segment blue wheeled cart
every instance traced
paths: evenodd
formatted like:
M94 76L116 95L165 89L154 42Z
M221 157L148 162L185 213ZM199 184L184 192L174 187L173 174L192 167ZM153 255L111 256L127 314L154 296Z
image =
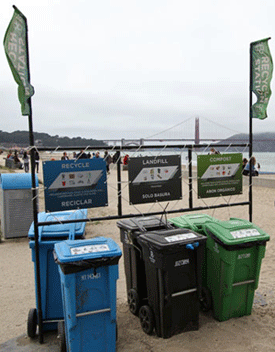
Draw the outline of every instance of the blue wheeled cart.
M43 330L56 330L58 321L64 319L62 303L61 288L58 267L54 261L53 255L54 245L59 242L68 239L79 239L84 238L86 222L39 226L38 231L39 254L41 289L41 305L43 324ZM83 219L87 218L87 209L74 211L65 211L48 213L42 212L38 214L38 222L47 222ZM29 312L27 326L28 336L32 338L35 336L37 327L37 308L32 308ZM29 245L32 251L32 260L34 264L35 279L36 279L36 262L34 232L34 224L32 223L28 235L30 240ZM38 289L36 280L35 281L36 305L38 307Z
M102 237L98 237L81 241L66 241L55 244L55 259L59 266L64 312L65 329L63 324L59 322L60 351L66 351L67 345L67 351L80 352L88 351L107 352L116 352L116 282L118 278L118 261L122 254L120 248L113 240Z

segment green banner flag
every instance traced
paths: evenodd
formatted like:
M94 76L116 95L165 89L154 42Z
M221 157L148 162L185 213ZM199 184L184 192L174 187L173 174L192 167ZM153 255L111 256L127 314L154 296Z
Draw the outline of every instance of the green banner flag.
M34 93L34 89L30 83L29 64L28 56L27 25L27 20L25 16L14 6L14 13L9 25L5 34L4 41L4 47L6 56L14 78L18 86L18 94L19 100L21 104L21 109L22 115L30 115L31 109L29 99Z
M257 98L257 102L252 106L252 118L265 119L267 116L267 107L271 94L270 83L272 78L273 68L273 64L271 55L268 44L268 40L271 38L267 38L250 44L251 55L252 61L251 63L252 67L252 75L251 80L252 84L251 89L255 94Z

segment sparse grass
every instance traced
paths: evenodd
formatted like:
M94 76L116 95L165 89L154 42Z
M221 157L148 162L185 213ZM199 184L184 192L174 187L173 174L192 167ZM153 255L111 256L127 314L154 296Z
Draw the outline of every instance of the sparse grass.
M91 223L94 225L99 225L103 222L99 221L95 221Z
M1 166L0 164L0 169L1 171L5 171L11 173L15 173L15 170L9 168L5 166Z

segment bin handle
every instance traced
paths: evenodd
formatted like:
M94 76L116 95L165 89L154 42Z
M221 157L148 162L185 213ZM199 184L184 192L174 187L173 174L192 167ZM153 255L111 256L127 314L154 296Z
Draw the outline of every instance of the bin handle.
M135 219L135 218L131 218L131 220L142 232L146 232L146 228L139 223L140 222Z
M131 221L143 232L147 232L147 230L144 226L140 224L141 223L134 218L131 218ZM162 217L160 219L156 217L155 217L158 221L159 219L159 223L164 225L167 229L171 229L174 228L171 223L168 222L166 218L166 221L164 221L163 222ZM166 214L165 212L164 214Z
M142 253L141 249L136 246L133 242L130 236L129 237L130 231L127 231L127 235L128 243L129 244L133 247L139 252L140 256L141 259L142 257Z
M75 240L75 233L76 223L73 223L73 226L70 227L69 234L69 240Z

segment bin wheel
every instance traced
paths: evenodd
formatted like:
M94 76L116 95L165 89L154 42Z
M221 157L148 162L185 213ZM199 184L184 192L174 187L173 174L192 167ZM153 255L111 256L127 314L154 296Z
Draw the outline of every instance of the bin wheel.
M149 306L145 305L141 307L139 311L139 315L141 326L144 332L149 335L153 332L154 326L154 318L152 310Z
M36 336L37 324L37 310L34 308L33 308L29 310L27 324L27 333L30 338L34 338Z
M202 287L202 299L200 303L201 309L202 311L206 312L210 310L212 306L212 299L210 290L206 287Z
M58 321L58 334L59 342L60 352L65 352L67 351L66 344L65 328L64 321L60 321L59 323Z
M139 303L139 296L136 290L134 289L130 289L128 292L128 302L129 308L132 314L137 315L138 315L139 308L140 304Z

